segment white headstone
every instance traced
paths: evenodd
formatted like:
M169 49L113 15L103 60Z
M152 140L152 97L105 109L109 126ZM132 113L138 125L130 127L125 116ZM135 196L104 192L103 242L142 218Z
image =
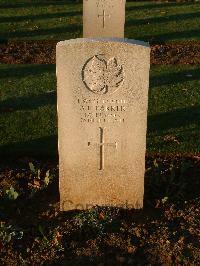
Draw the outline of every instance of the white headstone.
M83 38L98 37L113 37L124 38L125 11L125 6L126 0L83 0Z
M150 49L146 43L131 40L117 39L77 39L58 43L57 48L58 109L59 158L60 178L60 188L61 210L84 209L95 205L131 208L142 208L143 204L145 161L148 92L150 59Z

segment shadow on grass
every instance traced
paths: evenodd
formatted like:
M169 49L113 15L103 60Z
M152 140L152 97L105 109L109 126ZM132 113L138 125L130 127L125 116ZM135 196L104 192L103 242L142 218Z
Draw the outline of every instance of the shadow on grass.
M200 70L200 68L196 68L194 69L187 69L176 72L170 73L168 72L164 74L163 73L150 76L150 88L152 89L159 86L174 84L179 83L196 80L199 80ZM29 75L33 75L32 76L48 72L52 72L55 73L56 71L56 66L54 65L39 65L35 64L37 65L9 65L5 67L1 68L0 75L0 79L20 77L24 77Z
M66 0L51 1L53 0L46 1L42 0L44 1L34 1L32 4L31 2L27 3L27 2L16 3L10 4L12 3L6 3L0 4L0 8L2 9L9 8L20 8L39 7L44 7L54 5L56 6L61 5L71 4L74 5L80 5L80 1ZM196 3L183 2L185 3L178 3L178 5L175 1L174 3L155 3L137 6L131 6L126 8L127 11L136 10L150 9L159 8L173 7L177 7L193 5Z
M46 29L39 29L32 31L22 30L18 30L14 32L2 32L0 38L2 40L6 40L10 38L17 38L36 37L36 36L38 37L42 35L52 35L52 34L56 37L54 38L60 39L59 36L59 34L63 34L64 33L68 34L69 33L74 34L75 32L79 32L79 35L81 35L82 29L82 25L75 24L71 24L69 25L64 25L66 26L52 28Z
M199 30L184 30L186 31L176 32L170 32L162 34L141 35L137 36L137 39L144 40L144 41L148 41L152 44L160 42L170 41L183 39L184 40L199 40L200 36L199 34ZM128 28L127 31L128 33Z
M200 12L197 12L195 13L180 14L174 15L168 15L170 16L165 15L161 17L156 17L141 19L136 19L134 20L130 19L126 21L126 25L127 27L132 26L144 25L148 24L155 23L155 24L164 22L165 23L172 21L177 21L175 22L182 21L189 19L193 19L198 18L200 17Z
M198 80L199 80L200 70L200 68L195 68L197 69L187 69L180 71L172 73L168 73L164 74L150 76L150 88L153 89L156 87L166 85L175 84L189 81Z
M149 133L161 132L171 128L179 128L193 123L197 124L200 120L200 106L194 106L165 113L152 115L148 117L148 127ZM57 155L57 136L50 136L34 140L26 141L19 143L11 143L0 147L0 154L1 158L8 156L14 157L23 156L44 156L51 157ZM56 105L56 95L54 91L48 93L44 93L39 95L24 96L16 98L15 97L5 100L0 103L0 110L7 113L6 109L12 109L7 112L13 112L17 110L32 110L42 106L51 105ZM199 79L199 75L200 69L195 69L183 70L176 73L172 72L170 73L160 73L151 77L151 88L153 89L157 87L157 86L173 84ZM35 75L47 72L55 72L55 65L30 65L14 66L10 65L7 67L0 70L0 78L23 77L27 75ZM193 76L187 77L188 73Z
M17 22L31 20L35 20L57 18L66 17L64 18L75 16L79 16L83 13L82 12L76 11L70 11L68 12L50 13L41 14L35 15L17 16L1 17L0 19L0 23Z
M67 0L49 1L41 0L43 1L35 1L31 3L32 2L26 2L16 3L10 4L12 3L6 3L0 4L0 9L11 8L22 8L39 7L44 7L54 5L58 6L59 5L73 4L74 6L76 3L76 2L72 0Z
M9 65L8 67L2 68L1 67L0 75L0 79L6 78L25 77L29 75L33 75L32 76L48 72L54 72L54 74L56 70L55 65Z
M133 11L149 9L157 9L171 7L176 7L176 8L184 6L191 6L195 4L196 3L191 3L187 2L179 3L174 2L172 3L162 3L154 2L156 3L145 4L147 5L136 6L132 5L134 6L128 6L126 7L126 11Z
M12 143L0 146L0 159L1 161L9 159L9 160L13 160L18 159L21 157L31 157L39 159L51 158L54 159L58 158L58 138L55 134L51 136L41 137L41 138L33 140Z
M159 132L157 133L170 129L180 128L191 124L199 124L200 126L200 106L193 106L195 107L190 107L176 110L169 112L158 114L152 115L148 117L148 132L150 133Z
M32 110L37 108L40 107L48 105L56 105L56 93L55 91L51 91L49 92L37 95L25 96L26 97L11 98L0 102L0 112L7 112L8 109L12 112L20 110Z

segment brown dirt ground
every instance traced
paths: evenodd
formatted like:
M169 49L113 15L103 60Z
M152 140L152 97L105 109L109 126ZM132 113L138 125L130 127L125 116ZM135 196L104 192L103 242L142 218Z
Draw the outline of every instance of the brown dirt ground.
M0 63L7 64L55 64L55 49L57 41L31 41L27 42L23 41L17 42L11 41L7 43L0 43ZM151 64L200 64L200 42L186 42L188 43L176 44L151 44Z
M96 207L89 211L77 211L65 213L59 213L58 172L58 167L56 163L34 162L35 172L31 171L28 166L28 158L21 159L9 166L0 164L0 265L99 265L199 265L200 257L200 194L199 190L200 180L200 155L190 156L148 156L146 159L145 192L144 209L139 211ZM18 194L18 198L14 200L8 199L8 191L12 186ZM45 185L46 170L50 170L50 183ZM42 170L38 178L38 169Z

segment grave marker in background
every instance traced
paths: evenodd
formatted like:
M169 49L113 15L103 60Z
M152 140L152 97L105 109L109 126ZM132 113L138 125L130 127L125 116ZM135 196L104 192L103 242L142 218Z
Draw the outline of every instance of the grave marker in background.
M98 37L113 37L124 38L125 11L125 0L83 0L83 38Z

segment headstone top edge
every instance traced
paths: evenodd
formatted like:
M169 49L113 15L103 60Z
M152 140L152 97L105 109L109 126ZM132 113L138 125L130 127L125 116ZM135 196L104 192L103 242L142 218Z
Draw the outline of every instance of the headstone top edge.
M79 38L75 39L72 39L58 42L57 45L57 47L66 45L67 44L80 43L93 42L98 43L102 42L119 43L123 43L135 45L139 45L144 47L149 48L150 46L148 42L145 42L133 39L121 38Z

